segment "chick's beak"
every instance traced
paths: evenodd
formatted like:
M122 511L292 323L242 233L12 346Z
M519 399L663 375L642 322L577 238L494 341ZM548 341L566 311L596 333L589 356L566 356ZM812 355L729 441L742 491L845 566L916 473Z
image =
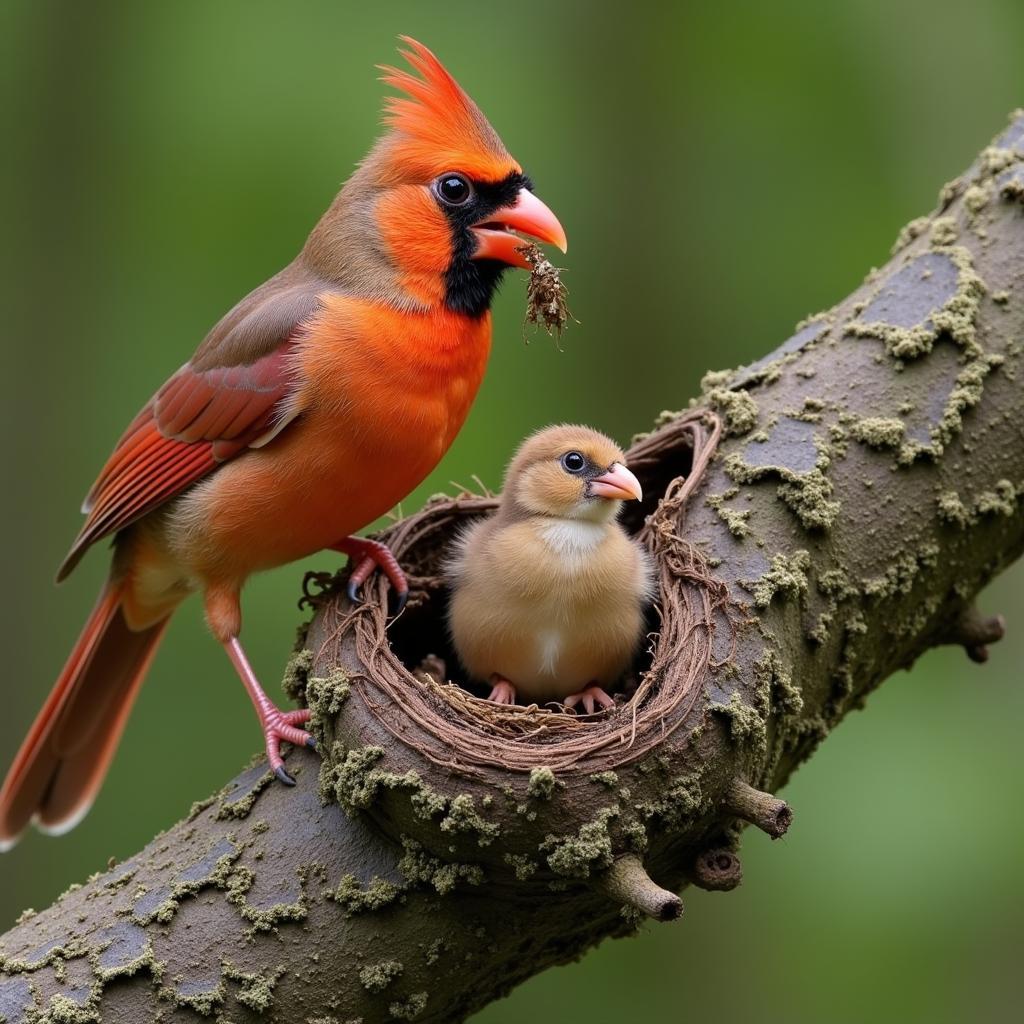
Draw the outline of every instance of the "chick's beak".
M620 500L642 500L642 489L640 483L635 475L621 463L614 463L609 471L593 479L590 485L590 493L595 496Z
M493 259L524 269L531 269L531 265L519 250L527 244L526 239L515 233L517 231L543 242L553 244L564 253L567 249L567 242L564 230L552 211L530 191L524 188L518 192L515 203L495 210L486 220L474 225L470 229L477 242L472 259Z

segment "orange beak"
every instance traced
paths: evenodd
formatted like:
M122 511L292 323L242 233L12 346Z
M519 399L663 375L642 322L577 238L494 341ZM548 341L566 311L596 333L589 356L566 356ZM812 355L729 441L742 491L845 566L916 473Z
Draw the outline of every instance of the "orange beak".
M620 500L642 500L642 489L640 483L635 475L621 463L614 463L609 471L591 480L590 489L591 495Z
M495 210L485 221L470 227L477 243L472 259L494 259L510 265L531 270L531 265L518 250L526 245L526 240L515 232L519 232L546 243L553 244L564 253L567 249L567 242L564 230L552 211L530 191L524 188L519 191L515 203Z

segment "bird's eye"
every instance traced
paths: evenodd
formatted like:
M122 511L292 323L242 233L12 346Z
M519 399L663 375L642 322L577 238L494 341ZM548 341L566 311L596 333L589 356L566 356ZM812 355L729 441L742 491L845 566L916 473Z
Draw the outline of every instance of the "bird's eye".
M564 469L571 474L579 474L586 468L586 459L582 454L576 451L569 451L562 456L561 463Z
M459 174L448 173L439 177L434 184L434 192L442 202L450 206L461 206L468 202L473 193L472 187L467 179Z

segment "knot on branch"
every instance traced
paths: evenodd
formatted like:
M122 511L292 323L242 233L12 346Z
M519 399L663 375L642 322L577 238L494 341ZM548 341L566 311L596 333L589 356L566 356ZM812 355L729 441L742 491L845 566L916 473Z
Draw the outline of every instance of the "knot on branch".
M695 858L690 874L691 881L700 888L710 891L729 891L737 887L742 882L742 867L738 855L732 850L723 847L704 850Z
M1002 615L982 616L974 604L964 608L951 626L943 641L947 644L963 646L969 658L976 663L985 663L989 656L988 645L999 641L1005 636L1005 620Z

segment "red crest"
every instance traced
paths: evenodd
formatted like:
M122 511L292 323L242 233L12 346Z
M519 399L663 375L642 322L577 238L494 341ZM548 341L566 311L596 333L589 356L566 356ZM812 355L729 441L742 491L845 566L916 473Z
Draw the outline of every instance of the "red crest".
M422 177L431 177L449 170L460 170L479 180L498 181L521 170L481 111L427 46L403 35L400 40L410 48L400 52L413 71L381 66L383 81L406 95L385 100L385 122L392 130L387 149L393 162L397 162L403 171Z

